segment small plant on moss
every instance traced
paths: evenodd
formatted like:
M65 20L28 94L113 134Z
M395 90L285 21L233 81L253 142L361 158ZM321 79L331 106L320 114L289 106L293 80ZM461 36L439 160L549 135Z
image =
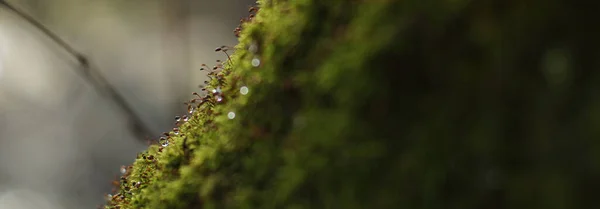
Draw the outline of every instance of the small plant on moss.
M206 64L202 64L200 70L210 70L207 74L209 79L204 85L200 85L201 93L193 92L192 95L196 97L185 103L189 114L175 117L175 128L170 132L164 132L158 140L149 140L149 146L147 150L139 154L133 165L127 166L122 166L120 170L122 175L111 183L115 186L111 194L106 194L107 205L98 207L108 209L135 208L146 207L148 199L142 196L148 189L152 189L153 184L159 179L176 179L183 164L189 163L193 151L203 144L197 140L187 140L191 138L198 139L196 134L207 133L217 128L213 122L215 116L223 114L214 110L214 106L225 103L229 99L237 97L233 95L225 94L222 89L230 87L226 79L232 70L233 60L228 52L235 48L228 46L216 47L215 52L223 52L227 58L226 62L216 59L216 65L210 68ZM233 33L238 38L242 30L242 24L249 24L258 10L256 7L250 7L250 17L241 19L241 23ZM196 129L202 129L202 131L190 131ZM235 82L235 78L229 80Z
M537 0L444 1L400 0L365 1L331 0L259 0L259 10L234 31L240 41L230 59L217 68L204 88L189 104L194 110L188 121L180 124L177 131L169 133L168 144L159 151L160 144L153 145L138 158L120 181L119 192L110 196L107 208L163 209L230 208L293 209L316 208L370 209L405 208L554 208L558 209L599 208L594 191L600 190L597 179L600 169L598 161L600 101L593 90L599 86L598 61L598 45L597 8L566 0L543 1ZM547 52L558 52L561 82L548 81Z

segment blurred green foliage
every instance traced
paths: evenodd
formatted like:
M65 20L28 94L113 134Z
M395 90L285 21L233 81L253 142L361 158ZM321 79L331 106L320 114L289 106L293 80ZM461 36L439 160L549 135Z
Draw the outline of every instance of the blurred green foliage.
M600 28L595 20L599 8L596 4L562 0L419 1L261 0L258 14L251 23L246 24L231 62L207 88L222 88L224 101L216 103L214 94L196 111L190 121L180 127L181 131L161 153L154 144L143 155L153 155L153 160L139 158L125 176L121 188L122 198L113 196L107 207L138 208L376 208L592 208L597 205L593 194L600 188L600 91L599 55ZM239 91L242 86L249 87L249 93L243 96ZM252 65L253 58L261 61L257 68ZM127 192L124 187L133 184L134 188ZM235 118L229 119L228 112L235 112Z

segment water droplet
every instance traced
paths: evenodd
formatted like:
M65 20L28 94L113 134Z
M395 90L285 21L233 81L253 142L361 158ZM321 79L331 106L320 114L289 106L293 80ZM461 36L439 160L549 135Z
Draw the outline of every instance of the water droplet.
M176 116L175 119L178 123L181 119L181 117L180 116Z
M243 96L244 95L248 94L249 90L249 88L245 86L244 86L240 88L240 92Z
M121 174L125 174L126 172L127 171L125 166L121 166L120 170Z
M163 144L168 141L168 138L164 137L160 137L159 142L161 144Z
M223 97L221 96L217 96L216 99L217 102L221 102L223 99Z
M260 60L257 58L253 58L252 61L252 66L257 67L260 65Z
M222 89L221 91L220 87L216 87L218 88L212 90L212 93L216 95L217 94L221 94L222 93Z
M234 119L236 115L234 112L229 112L227 116L228 116L229 119Z
M293 118L293 126L295 126L297 128L301 128L305 127L306 123L306 118L302 116L297 116Z
M109 194L107 194L105 198L106 198L107 201L110 201L112 199L113 195Z
M175 135L178 135L179 133L179 128L173 128L173 131Z
M165 147L168 146L169 143L168 138L164 137L161 137L159 141L161 145L161 146Z
M248 50L252 53L254 54L255 53L258 51L258 45L254 42L249 46Z
M187 116L183 116L183 121L187 122L189 119L190 118L186 115Z
M194 113L195 109L196 108L190 108L189 111L190 114Z
M571 64L569 54L565 49L552 49L546 53L542 61L542 68L545 74L547 81L551 84L556 85L564 83L570 78L571 74Z

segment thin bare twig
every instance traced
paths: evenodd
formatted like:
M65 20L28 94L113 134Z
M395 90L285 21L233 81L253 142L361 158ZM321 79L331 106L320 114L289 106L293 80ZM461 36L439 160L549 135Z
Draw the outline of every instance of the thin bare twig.
M146 126L140 117L135 112L133 108L129 105L121 94L106 79L97 69L92 67L87 57L80 53L34 18L20 10L4 0L0 0L0 5L1 5L13 12L21 18L25 20L36 28L44 33L48 37L76 59L80 65L80 69L77 73L85 80L91 84L94 89L100 93L102 93L110 99L124 112L130 123L133 133L137 136L138 140L142 141L149 137L154 135L148 126Z

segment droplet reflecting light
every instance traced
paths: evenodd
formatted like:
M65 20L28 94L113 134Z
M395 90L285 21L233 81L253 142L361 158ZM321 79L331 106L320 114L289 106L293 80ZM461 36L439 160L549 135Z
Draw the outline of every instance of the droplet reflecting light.
M254 54L255 53L258 51L258 47L256 43L253 42L249 47L248 50L252 53Z
M243 96L244 95L248 94L249 90L249 88L245 86L244 86L240 88L240 92Z
M112 199L113 195L111 194L107 194L105 197L106 200L109 201Z
M159 139L159 143L163 144L168 142L168 139L166 137L162 137Z
M229 112L227 116L228 116L229 119L234 119L236 115L234 112Z
M159 141L162 147L164 147L168 146L169 143L168 138L164 137L161 137Z
M253 58L252 61L252 66L257 67L260 65L260 60L257 58Z

